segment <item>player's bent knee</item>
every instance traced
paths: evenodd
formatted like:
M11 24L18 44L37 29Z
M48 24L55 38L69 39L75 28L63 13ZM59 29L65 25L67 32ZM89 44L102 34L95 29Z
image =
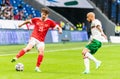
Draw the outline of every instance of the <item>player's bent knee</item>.
M85 51L82 55L83 55L83 59L89 58L86 56L86 55Z
M44 56L44 53L40 53L38 54Z
M39 55L44 55L44 51L39 51Z
M27 49L26 52L28 52L32 49Z
M82 55L85 55L87 53L84 49L82 52Z

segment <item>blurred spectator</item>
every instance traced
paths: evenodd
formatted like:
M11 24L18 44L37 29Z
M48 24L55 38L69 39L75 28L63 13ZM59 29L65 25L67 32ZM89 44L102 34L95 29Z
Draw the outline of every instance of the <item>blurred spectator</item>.
M73 31L74 29L74 27L72 25L70 28L70 31Z
M11 6L10 1L11 0L2 0L2 3L8 5L6 6Z
M11 20L12 19L19 20L23 20L30 19L36 16L36 17L39 16L37 13L32 14L34 13L31 12L36 12L33 10L36 10L31 7L29 7L29 5L25 3L24 2L23 0L19 1L15 0L17 1L11 0L12 5L11 3L10 5L10 0L0 0L0 1L2 4L0 6L0 19L7 19ZM16 1L18 5L17 6L13 5L16 4ZM23 7L26 5L28 7Z
M4 4L2 4L1 7L0 14L0 18L3 19L10 19L8 20L13 19L13 7L12 6L8 6Z
M70 25L71 24L67 23L65 25L65 30L70 30Z
M86 31L87 29L87 28L84 22L82 24L82 31Z
M118 22L115 28L115 36L120 36L120 24Z
M3 15L3 19L9 19L9 14L6 12L4 12Z
M19 13L15 14L14 15L14 20L18 20L19 18Z
M5 11L4 10L7 6L5 4L1 4L1 11Z
M82 31L82 24L79 22L80 23L76 24L77 30Z
M23 7L20 3L18 6L18 10L19 12L24 9L23 8Z
M14 15L14 20L26 20L26 17L24 15L24 11L22 9L21 11Z
M33 18L33 15L31 14L30 15L29 14L27 18L28 20Z
M65 29L65 23L62 21L60 21L60 28L61 26L64 31Z

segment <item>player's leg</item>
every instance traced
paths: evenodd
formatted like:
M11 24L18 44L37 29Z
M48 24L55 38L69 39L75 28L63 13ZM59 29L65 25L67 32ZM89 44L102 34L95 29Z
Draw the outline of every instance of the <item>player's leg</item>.
M18 58L22 57L25 53L31 50L35 44L34 40L30 39L30 40L26 47L20 50L16 56L17 57L14 57L11 61L11 62L15 62Z
M101 61L97 60L91 53L87 52L86 55L88 58L94 61L96 65L96 69L98 69L100 67Z
M36 65L35 71L40 72L41 72L39 68L42 62L44 55L44 42L40 42L37 46L39 52L38 55Z
M22 57L25 53L31 50L33 46L32 44L28 44L24 49L20 50L16 56L17 57L14 57L11 61L11 62L15 62L18 58Z
M90 64L88 56L86 56L86 54L89 50L85 48L84 48L82 52L84 63L85 69L83 73L83 74L87 74L90 73Z
M90 42L92 43L90 43L85 47L91 51L87 51L85 54L88 58L95 62L96 66L96 69L100 67L101 63L102 62L98 60L92 55L95 54L100 47L101 47L102 43L99 41L94 39Z

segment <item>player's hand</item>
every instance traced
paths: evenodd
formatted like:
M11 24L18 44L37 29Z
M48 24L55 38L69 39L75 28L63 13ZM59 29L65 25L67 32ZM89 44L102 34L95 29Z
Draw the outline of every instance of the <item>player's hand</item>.
M59 34L62 34L62 29L59 29Z
M19 29L22 25L18 25Z
M62 28L60 27L58 27L58 30L59 34L62 34Z
M100 34L106 39L107 39L107 36L104 34Z
M25 24L21 24L17 26L19 27L19 28L23 26Z
M62 34L62 30L63 29L59 30L59 34Z

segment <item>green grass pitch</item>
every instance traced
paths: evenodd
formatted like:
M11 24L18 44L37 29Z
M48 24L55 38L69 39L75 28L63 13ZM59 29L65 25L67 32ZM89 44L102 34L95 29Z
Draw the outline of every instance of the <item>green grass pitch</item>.
M82 50L87 43L85 42L81 42L69 43L71 42L63 44L61 43L50 44L46 44L45 53L44 59L42 64L40 68L41 68L42 72L40 73L35 72L34 70L38 53L37 52L36 48L34 48L24 56L17 60L17 62L13 63L10 62L12 58L16 55L18 51L24 47L26 46L24 45L12 45L0 46L0 79L120 79L120 44L118 44L104 43L103 45L97 52L94 56L103 62L102 63L101 67L97 70L95 69L95 65L91 60L90 65L91 73L86 75L87 74L82 74L82 73L84 69L83 59L81 53ZM20 62L24 64L24 71L22 72L17 72L15 69L15 65L19 62Z

